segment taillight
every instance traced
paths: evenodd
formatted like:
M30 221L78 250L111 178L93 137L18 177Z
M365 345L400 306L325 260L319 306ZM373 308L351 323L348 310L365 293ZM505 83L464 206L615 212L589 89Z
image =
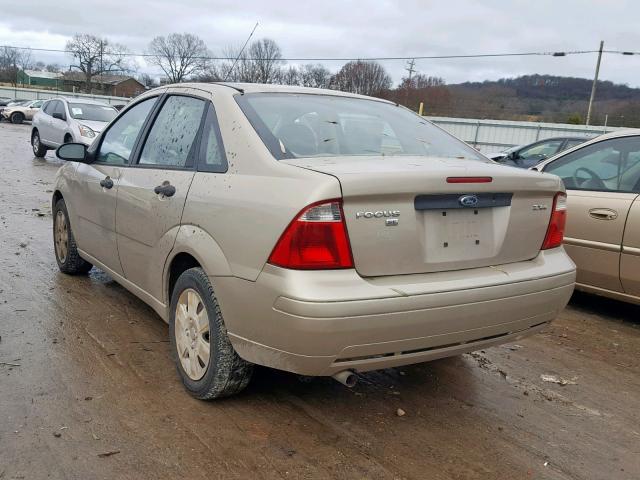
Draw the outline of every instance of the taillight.
M557 247L561 245L563 240L566 221L566 212L567 206L565 193L560 192L555 195L553 203L553 207L549 224L545 238L541 248L543 250Z
M329 200L313 204L304 209L289 225L278 241L269 258L269 263L285 268L310 270L321 269L338 269L353 268L353 261L343 213L341 200Z

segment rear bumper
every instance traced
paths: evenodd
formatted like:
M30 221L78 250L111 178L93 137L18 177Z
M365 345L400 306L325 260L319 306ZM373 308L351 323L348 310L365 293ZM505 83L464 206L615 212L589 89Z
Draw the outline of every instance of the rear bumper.
M507 342L538 331L554 318L568 301L574 288L575 266L561 247L540 253L534 260L500 266L439 273L363 279L353 270L314 272L292 271L267 265L255 283L231 277L212 277L232 343L238 354L250 362L307 375L329 375L345 369L364 371L421 362L474 350L498 343Z

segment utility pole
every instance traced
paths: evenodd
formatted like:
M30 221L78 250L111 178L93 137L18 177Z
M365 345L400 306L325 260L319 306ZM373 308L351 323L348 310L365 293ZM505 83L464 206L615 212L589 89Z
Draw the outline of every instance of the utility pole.
M104 86L103 82L104 68L103 60L104 50L104 40L100 38L100 72L98 78L99 83L100 81L100 87L102 91L103 95L104 93Z
M595 73L595 75L592 87L591 94L589 102L587 115L585 125L590 125L591 116L593 103L595 96L600 67L603 50L604 41L601 41L600 44Z
M411 83L412 76L415 71L415 59L411 59L410 61L407 61L407 67L404 69L407 70L409 73L408 79L409 81L409 86Z
M408 80L405 95L405 104L407 104L408 103L409 91L412 85L412 78L413 74L415 71L415 59L411 59L410 61L407 61L407 67L405 67L405 70L407 70L409 74L408 76Z

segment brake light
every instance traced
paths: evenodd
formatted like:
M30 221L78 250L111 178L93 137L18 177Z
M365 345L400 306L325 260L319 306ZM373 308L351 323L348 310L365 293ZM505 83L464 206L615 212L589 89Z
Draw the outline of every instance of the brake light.
M554 196L553 207L549 224L545 238L541 248L543 250L557 247L561 245L563 240L566 221L566 211L567 207L566 198L566 194L562 192L559 192Z
M309 270L354 268L351 250L343 213L341 200L329 200L313 204L305 208L288 226L276 244L269 258L269 263L285 268Z
M491 183L493 179L492 177L447 177L447 183L453 183L457 184L462 183Z

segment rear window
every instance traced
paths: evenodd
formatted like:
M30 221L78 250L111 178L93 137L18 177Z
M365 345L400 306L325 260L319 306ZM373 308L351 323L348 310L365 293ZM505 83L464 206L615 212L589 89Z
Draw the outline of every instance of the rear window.
M313 157L354 156L427 156L457 158L486 161L477 151L446 133L421 117L399 106L380 101L328 95L277 93L258 93L236 96L237 102L275 158L281 159Z
M109 122L118 114L117 110L112 107L104 105L77 103L73 103L69 102L68 106L71 117L77 120Z

